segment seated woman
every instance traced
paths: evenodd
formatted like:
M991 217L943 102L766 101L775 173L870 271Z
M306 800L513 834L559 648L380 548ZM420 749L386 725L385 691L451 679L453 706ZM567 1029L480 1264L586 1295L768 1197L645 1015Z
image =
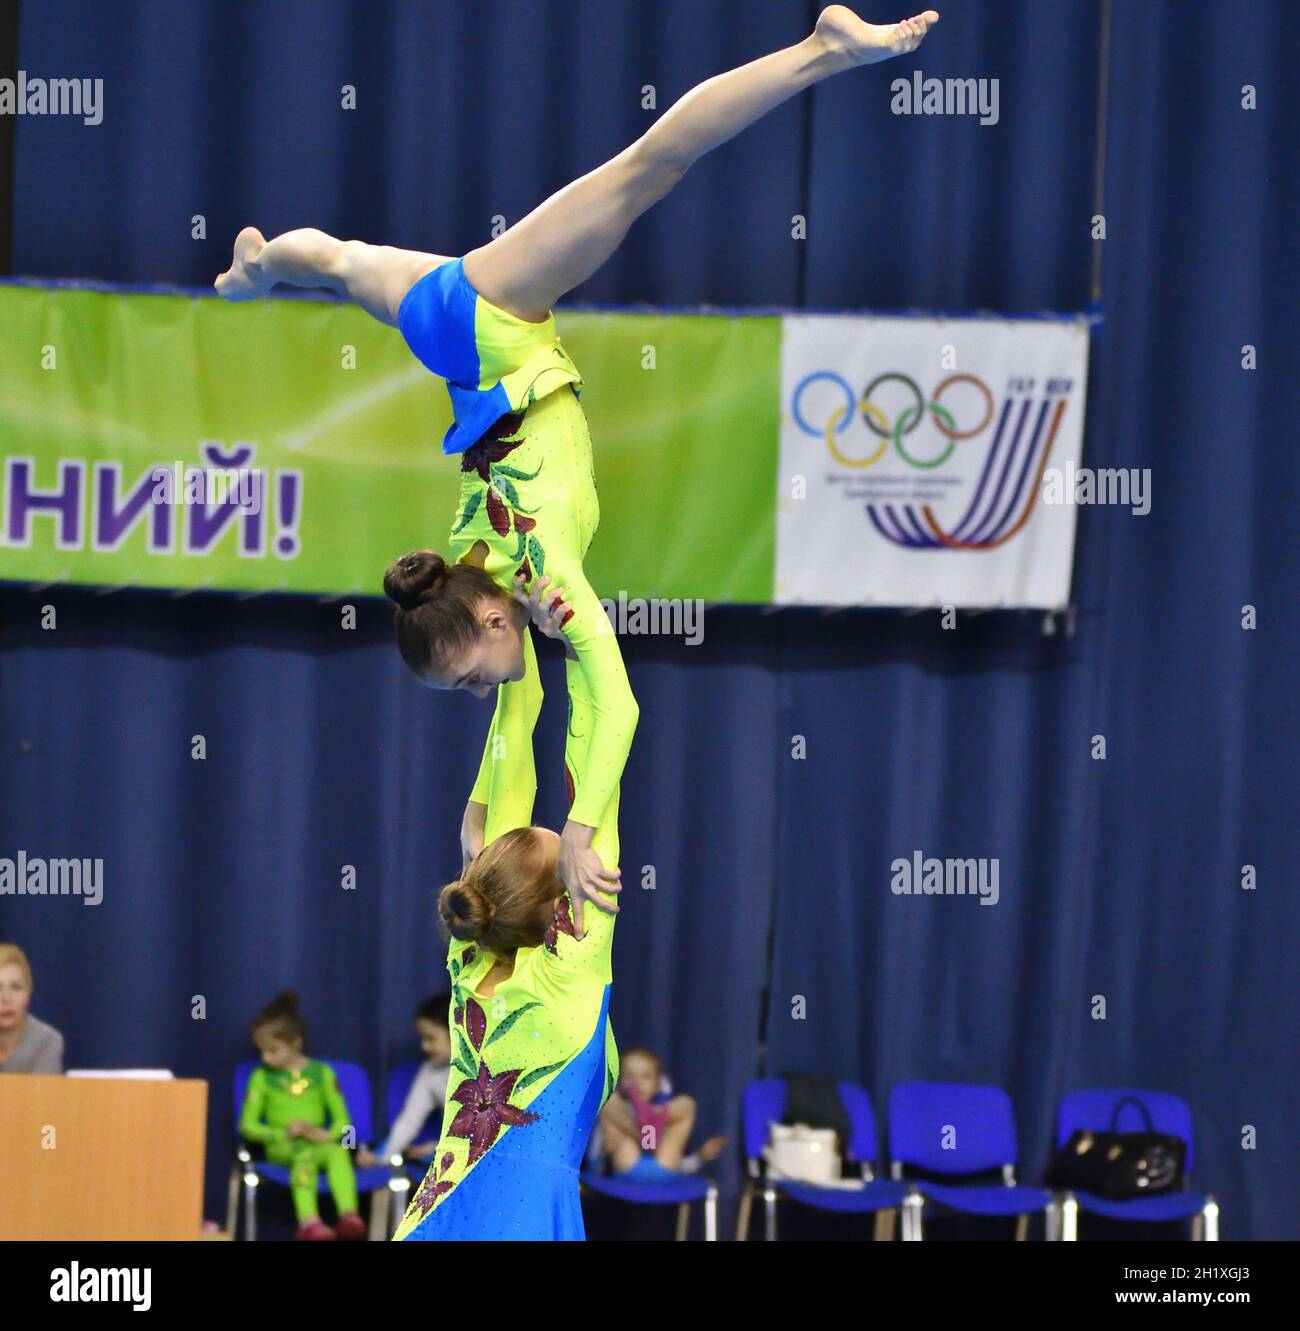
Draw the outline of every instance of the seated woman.
M29 1007L33 989L32 971L26 955L17 945L0 943L0 1073L61 1075L63 1071L64 1041L59 1031L30 1014Z
M701 1164L715 1160L726 1144L726 1137L717 1136L707 1139L694 1156L685 1155L694 1126L697 1107L692 1096L662 1091L664 1071L661 1059L649 1049L638 1047L624 1052L618 1093L610 1098L601 1110L600 1123L604 1133L604 1148L612 1174L637 1181L664 1181L698 1171Z

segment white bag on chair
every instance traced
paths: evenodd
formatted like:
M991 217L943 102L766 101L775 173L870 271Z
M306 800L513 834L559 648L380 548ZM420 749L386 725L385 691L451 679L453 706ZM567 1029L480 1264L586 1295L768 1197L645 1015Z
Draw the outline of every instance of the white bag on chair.
M841 1163L835 1131L830 1128L814 1128L802 1123L790 1125L771 1123L769 1141L764 1150L768 1177L777 1180L786 1180L817 1184L832 1184L840 1178Z

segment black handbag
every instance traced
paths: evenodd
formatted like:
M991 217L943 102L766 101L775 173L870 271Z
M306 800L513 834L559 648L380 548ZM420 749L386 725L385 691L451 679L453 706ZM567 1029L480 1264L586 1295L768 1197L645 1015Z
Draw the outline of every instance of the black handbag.
M1140 1100L1126 1096L1114 1105L1109 1131L1076 1130L1053 1157L1044 1182L1051 1190L1086 1192L1107 1200L1125 1200L1180 1191L1185 1187L1186 1144L1180 1137L1155 1132L1149 1113ZM1117 1132L1120 1112L1125 1105L1137 1106L1147 1129L1142 1132Z

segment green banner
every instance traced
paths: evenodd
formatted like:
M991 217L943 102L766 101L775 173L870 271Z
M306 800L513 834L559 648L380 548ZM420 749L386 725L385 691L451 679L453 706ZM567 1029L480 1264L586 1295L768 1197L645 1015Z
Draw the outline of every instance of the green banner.
M459 460L439 450L451 414L446 391L409 353L400 336L352 307L316 300L272 299L241 306L185 295L0 286L0 579L9 581L346 595L376 595L389 561L413 547L443 548L456 504ZM586 381L582 396L594 440L602 520L586 566L601 597L696 598L712 602L766 602L772 599L781 337L779 317L560 312L559 329Z

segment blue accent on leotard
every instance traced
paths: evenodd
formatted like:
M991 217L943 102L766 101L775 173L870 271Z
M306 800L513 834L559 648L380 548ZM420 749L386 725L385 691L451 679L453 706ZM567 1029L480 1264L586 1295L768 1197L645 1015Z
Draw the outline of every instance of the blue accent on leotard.
M398 327L411 350L428 369L446 380L455 418L442 443L444 453L465 452L504 415L525 410L531 403L565 385L580 387L582 378L557 336L553 314L540 322L524 320L482 298L466 277L462 258L447 261L423 276L408 290L398 309Z
M471 1240L585 1240L579 1189L579 1171L604 1092L606 1073L606 1032L610 987L606 985L593 1034L585 1047L528 1107L538 1121L506 1131L444 1201L406 1237L406 1241Z

